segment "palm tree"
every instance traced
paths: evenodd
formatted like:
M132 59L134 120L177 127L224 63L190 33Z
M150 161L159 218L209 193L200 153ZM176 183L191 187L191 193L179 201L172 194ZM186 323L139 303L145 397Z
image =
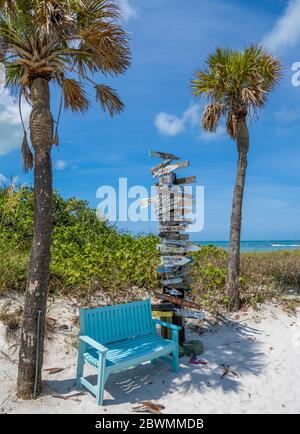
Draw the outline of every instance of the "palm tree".
M238 155L236 179L233 198L230 232L230 242L229 249L226 288L230 298L230 306L232 310L238 310L240 305L239 284L240 258L240 239L242 215L242 206L249 146L249 133L247 123L247 119L257 114L257 110L265 105L267 96L278 82L281 76L281 62L263 48L256 46L251 46L242 51L218 48L215 53L209 56L206 62L207 66L204 70L196 71L196 78L191 81L193 96L205 96L209 104L205 107L202 119L202 127L209 132L216 132L222 117L225 117L228 136L236 141Z
M14 0L0 1L0 43L6 75L6 87L19 92L21 105L21 97L25 97L31 108L29 126L32 151L25 130L22 151L25 172L34 166L34 193L35 211L34 234L30 256L20 350L17 389L18 396L24 399L29 399L39 394L41 387L41 374L43 359L44 339L44 327L48 287L51 239L52 185L51 150L53 144L58 144L58 123L55 124L50 107L50 95L53 83L61 89L61 105L64 100L64 107L75 112L85 112L91 104L86 88L87 84L92 86L102 109L112 116L123 111L123 104L114 89L94 81L94 77L99 73L112 76L124 73L130 63L130 52L128 42L128 36L119 23L119 10L113 0Z

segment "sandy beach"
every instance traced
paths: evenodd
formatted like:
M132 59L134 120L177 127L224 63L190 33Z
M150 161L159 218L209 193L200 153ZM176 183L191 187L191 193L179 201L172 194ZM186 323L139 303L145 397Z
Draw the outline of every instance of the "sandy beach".
M74 309L69 302L57 301L48 308L54 327L47 340L44 370L51 368L64 368L59 372L52 374L48 371L43 372L43 395L34 401L22 401L16 398L17 348L11 340L7 338L4 324L0 324L0 413L70 413L123 414L135 412L134 408L137 403L146 400L161 404L166 407L161 414L191 413L195 414L216 413L300 413L300 372L298 368L300 353L300 310L294 315L287 314L278 306L269 304L261 306L260 311L246 310L220 319L218 323L207 320L201 324L191 320L188 326L188 338L200 338L204 344L204 352L201 357L207 361L207 365L190 365L188 356L181 358L179 375L173 374L167 364L160 362L155 366L148 363L110 376L106 385L104 407L96 406L94 397L85 390L79 396L75 386L76 358L76 336L78 329L72 320ZM230 365L230 372L224 376L224 365ZM93 376L95 371L87 370L86 375Z

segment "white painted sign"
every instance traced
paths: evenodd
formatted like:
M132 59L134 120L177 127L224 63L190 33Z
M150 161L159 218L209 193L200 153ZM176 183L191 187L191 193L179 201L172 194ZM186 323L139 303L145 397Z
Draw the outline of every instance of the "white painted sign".
M159 169L155 172L153 172L153 178L160 176L167 175L171 173L171 172L181 168L184 168L189 166L189 162L187 161L183 161L183 162L171 165L166 166Z
M179 284L183 282L183 279L181 278L170 278L172 279L167 279L161 280L161 282L162 284L167 286L168 285L174 285Z
M161 265L166 266L180 266L185 265L192 262L192 258L180 256L174 256L161 256Z
M188 310L184 309L180 309L174 308L174 311L178 317L179 316L186 318L190 318L195 319L202 320L205 318L205 314L203 312Z

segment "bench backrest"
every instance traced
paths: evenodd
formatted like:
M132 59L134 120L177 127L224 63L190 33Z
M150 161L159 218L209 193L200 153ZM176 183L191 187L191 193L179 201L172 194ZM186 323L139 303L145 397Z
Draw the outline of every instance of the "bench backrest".
M105 344L133 337L137 337L147 335L153 333L153 327L151 306L150 299L144 301L90 309L80 309L80 335L87 335L99 342Z

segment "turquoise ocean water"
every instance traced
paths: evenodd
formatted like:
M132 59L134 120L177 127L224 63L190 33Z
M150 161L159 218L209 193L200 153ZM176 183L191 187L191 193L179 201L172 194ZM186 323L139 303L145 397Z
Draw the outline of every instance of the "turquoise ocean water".
M300 240L275 240L263 241L257 240L259 241L241 241L241 252L270 252L282 250L289 250L300 249ZM210 244L227 249L229 244L228 241L198 241L199 245L210 245Z

